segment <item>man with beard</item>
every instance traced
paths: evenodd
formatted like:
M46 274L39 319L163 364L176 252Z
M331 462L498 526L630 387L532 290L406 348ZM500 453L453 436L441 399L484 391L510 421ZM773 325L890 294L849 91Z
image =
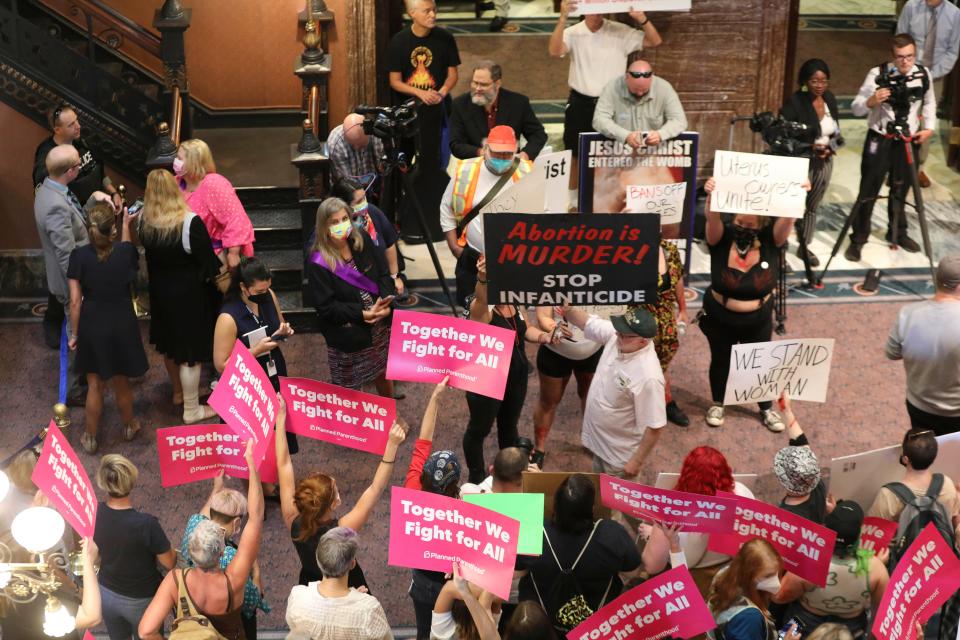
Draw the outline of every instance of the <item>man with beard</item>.
M452 154L457 158L464 159L481 156L483 152L483 142L491 129L498 125L507 125L524 138L526 143L519 155L524 160L534 160L548 140L544 128L536 116L527 97L521 94L502 88L502 71L500 65L490 60L482 60L475 65L471 81L471 91L455 99L450 131L450 146Z
M458 161L455 168L453 178L448 184L441 200L440 213L440 226L445 236L450 251L457 259L455 274L457 303L465 307L466 297L475 290L477 278L477 261L483 249L483 230L480 212L496 195L531 171L534 163L518 156L516 135L510 126L499 125L490 129L480 155Z

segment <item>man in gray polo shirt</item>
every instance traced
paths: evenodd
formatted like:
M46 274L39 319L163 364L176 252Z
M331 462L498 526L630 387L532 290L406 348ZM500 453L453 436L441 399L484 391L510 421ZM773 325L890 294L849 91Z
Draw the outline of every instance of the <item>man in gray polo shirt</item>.
M593 119L594 128L605 135L636 148L644 146L655 146L678 135L687 128L687 120L678 96L669 82L655 75L649 62L642 59L642 52L636 51L628 55L626 73L607 83L599 97Z
M907 408L913 429L931 429L938 435L960 431L960 255L948 255L941 260L936 271L936 292L933 299L911 304L902 308L890 332L886 347L886 356L893 360L902 359L906 370L907 386Z

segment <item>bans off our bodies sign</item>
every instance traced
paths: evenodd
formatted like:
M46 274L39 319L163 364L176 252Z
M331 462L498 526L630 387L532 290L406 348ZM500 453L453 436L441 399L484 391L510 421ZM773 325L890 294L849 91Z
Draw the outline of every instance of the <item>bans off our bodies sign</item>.
M659 216L638 214L575 216L567 214L502 214L484 217L489 296L491 303L543 306L568 304L576 306L645 304L656 302L658 275Z

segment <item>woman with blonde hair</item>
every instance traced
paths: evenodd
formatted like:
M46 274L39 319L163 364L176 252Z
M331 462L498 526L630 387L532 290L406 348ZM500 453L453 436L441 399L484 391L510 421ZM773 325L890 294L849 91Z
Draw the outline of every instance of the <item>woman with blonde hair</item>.
M213 410L199 402L201 363L211 361L216 311L219 307L219 294L212 283L220 268L220 263L213 251L209 234L201 219L187 207L174 178L168 171L157 169L148 174L139 238L146 251L151 316L150 341L161 354L173 387L173 401L175 405L183 404L183 422L189 424L203 421L216 415Z
M149 369L141 339L140 330L131 300L131 285L135 281L140 258L131 240L131 224L134 217L123 210L121 243L114 245L117 234L114 211L110 205L99 202L90 209L87 220L88 233L92 243L75 249L70 256L67 274L70 290L70 317L72 332L68 347L77 351L75 369L78 375L86 375L88 386L85 407L85 430L80 439L83 450L92 455L98 447L97 437L102 410L105 381L111 381L124 425L123 438L128 441L133 439L140 430L139 421L134 417L132 393L128 378L142 375Z
M299 584L306 585L323 579L323 574L317 560L317 548L324 534L337 527L347 527L359 533L368 520L382 493L390 483L399 447L407 436L404 430L396 421L391 427L386 448L370 485L363 493L354 508L339 518L335 513L341 502L335 479L325 474L313 473L297 484L285 434L286 406L281 402L277 417L275 439L281 510L284 523L290 534L301 563ZM358 588L367 586L360 564L354 564L349 573L348 587Z
M707 634L713 640L774 640L777 634L768 608L772 597L780 588L780 576L783 566L781 557L770 543L760 538L755 538L745 543L734 557L730 564L715 576L707 603L717 623L717 628ZM800 634L793 628L785 635L785 640L800 640Z
M327 198L317 209L315 239L305 269L322 333L327 344L331 383L348 388L359 389L365 384L373 381L380 396L393 397L393 383L386 379L386 362L389 345L391 305L396 291L382 252L377 251L366 232L352 225L349 205L337 198Z
M158 564L169 571L176 565L176 554L156 517L134 509L131 494L138 478L138 469L131 461L118 453L103 456L96 474L96 482L99 488L108 494L107 501L99 503L96 516L94 539L100 550L101 566L99 573L102 605L102 617L111 640L128 640L135 634L142 615L150 603L163 578L158 569Z
M230 181L218 173L208 145L200 139L191 139L182 142L172 166L187 203L205 224L211 239L214 251L232 271L239 265L241 255L253 256L254 229L251 222Z

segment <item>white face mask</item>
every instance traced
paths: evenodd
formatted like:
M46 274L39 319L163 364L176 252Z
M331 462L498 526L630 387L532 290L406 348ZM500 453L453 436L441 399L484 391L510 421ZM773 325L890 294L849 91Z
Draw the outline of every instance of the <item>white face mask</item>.
M780 589L780 581L778 575L773 575L756 582L756 589L759 591L764 591L775 595Z

